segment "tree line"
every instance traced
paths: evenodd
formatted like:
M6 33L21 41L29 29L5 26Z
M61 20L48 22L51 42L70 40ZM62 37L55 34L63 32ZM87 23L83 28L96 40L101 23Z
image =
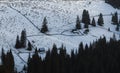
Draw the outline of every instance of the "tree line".
M27 66L24 66L23 69L22 73L119 73L120 71L120 40L116 40L115 35L114 36L114 37L109 40L111 41L107 41L105 37L101 38L96 41L92 43L88 46L87 44L85 45L83 45L82 41L79 45L78 50L71 50L71 53L69 54L67 54L65 45L64 47L63 45L59 48L54 44L52 49L47 51L46 54L45 58L42 59L39 55L37 48L31 58L30 54L28 58ZM2 48L2 53L1 57L2 61L2 65L0 67L0 73L17 73L14 66L14 58L11 50L6 54L5 54L3 49Z
M5 53L3 48L2 47L1 56L1 64L3 65L0 65L0 73L17 73L16 69L15 71L15 66L14 57L11 50L6 53Z
M120 8L120 4L119 0L105 0L105 2L110 4L114 7L116 8Z
M54 43L52 50L48 50L46 54L46 57L42 60L40 56L39 56L37 52L31 57L29 57L28 62L28 66L26 70L27 73L118 73L120 72L119 68L120 69L120 39L118 42L115 38L113 39L111 38L109 42L107 42L105 37L99 39L95 42L94 42L88 46L87 43L84 47L83 43L80 43L78 50L72 50L70 55L66 53L66 49L63 45L59 48L58 49ZM61 50L58 50L59 49Z

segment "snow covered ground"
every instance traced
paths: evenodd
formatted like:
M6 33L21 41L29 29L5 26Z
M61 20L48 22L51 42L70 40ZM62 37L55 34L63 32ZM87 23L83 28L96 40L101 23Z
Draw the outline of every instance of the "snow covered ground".
M77 49L80 42L84 42L82 43L87 44L91 43L97 39L101 37L106 36L106 37L108 41L110 37L113 37L114 32L118 40L120 32L115 31L115 26L111 24L111 16L104 16L104 25L103 27L99 26L95 27L90 26L90 31L87 35L83 33L84 29L78 31L82 33L76 34L74 34L70 32L71 30L75 28L75 24L77 15L79 15L81 19L82 15L81 17L84 8L85 9L89 11L91 19L95 16L99 15L101 13L104 15L113 13L117 11L118 13L119 14L120 14L120 10L116 9L115 9L111 6L107 4L102 1L63 1L57 2L37 1L32 1L29 2L27 1L22 2L1 2L0 5L0 48L3 47L4 47L5 50L9 50L10 48L14 50L13 53L14 53L16 66L20 72L24 64L22 60L15 54L18 53L20 51L27 51L25 50L19 50L19 51L14 49L15 42L16 40L16 36L18 35L20 36L21 31L24 29L26 29L27 33L27 39L29 40L33 43L34 47L40 48L43 47L47 50L48 48L52 48L52 45L55 43L59 48L63 43L65 47L66 45L67 51L69 54L72 48L73 49ZM48 34L55 34L53 35L45 35L41 33L40 32L40 31L33 26L33 24L37 26L39 28L41 28L43 19L45 17L47 18L49 31ZM19 55L27 62L28 53L20 53ZM109 27L112 32L111 32L107 30ZM96 22L98 18L99 17L95 17ZM43 58L43 56L46 54L41 54ZM32 23L30 22L31 20L32 22ZM34 41L34 44L33 42L31 41Z

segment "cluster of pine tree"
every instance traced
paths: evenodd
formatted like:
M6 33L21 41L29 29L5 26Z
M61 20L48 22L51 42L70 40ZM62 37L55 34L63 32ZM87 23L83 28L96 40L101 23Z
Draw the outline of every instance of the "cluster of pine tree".
M89 26L89 25L96 26L96 22L93 16L92 23L90 19L89 11L84 9L83 12L81 21L78 15L76 19L76 21L75 29L71 30L73 31L77 31L76 30L82 29L81 24L82 23L84 23L84 28L87 28L88 30ZM47 25L47 21L46 17L44 17L41 29L40 30L41 33L47 33L49 30ZM104 22L102 13L100 13L97 23L98 25L103 26Z
M14 69L14 59L11 49L9 52L8 51L6 55L3 48L2 50L1 59L2 65L0 67L0 73L15 73L16 71Z
M27 39L26 34L26 30L24 30L26 29L22 30L21 35L21 39L19 39L19 36L17 36L16 41L15 48L25 48L26 46L26 41Z
M110 4L114 7L116 8L120 8L120 4L119 0L105 0L105 2Z
M20 40L18 34L17 36L15 46L16 49L25 48L26 48L27 41L26 30L24 30L26 29L22 30L21 34L21 38ZM32 49L32 45L30 41L28 41L28 43L27 50L31 51Z
M46 56L44 59L41 59L40 55L39 57L37 50L35 53L32 57L31 59L30 55L28 61L27 73L118 73L120 72L119 67L120 69L120 40L118 41L114 38L115 39L110 39L110 42L107 42L105 37L103 38L101 38L97 41L92 44L89 45L91 46L85 45L85 48L82 43L80 43L78 51L71 50L71 55L67 55L65 47L57 48L56 45L53 45L53 47L51 51L49 50L47 51Z
M91 22L90 17L88 10L87 12L87 10L83 10L82 19L81 21L78 15L76 21L76 27L75 28L76 30L81 29L82 29L81 24L82 23L84 23L84 28L87 28L88 30L89 26L89 25L96 26L96 22L94 18L94 16ZM100 15L99 15L97 23L99 26L103 26L104 22L103 16L101 12Z

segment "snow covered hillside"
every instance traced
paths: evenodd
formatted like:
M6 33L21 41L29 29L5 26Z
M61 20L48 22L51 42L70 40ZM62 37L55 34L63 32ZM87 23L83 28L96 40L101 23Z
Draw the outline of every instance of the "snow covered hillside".
M22 2L1 2L0 5L0 47L4 47L5 49L6 50L11 48L17 52L19 52L18 51L14 49L15 42L16 40L16 36L20 34L23 29L26 29L27 33L27 39L31 41L30 42L34 41L34 43L31 43L35 46L34 47L42 48L40 47L45 47L46 51L49 47L50 49L54 43L59 47L63 44L66 46L68 54L69 53L71 49L77 49L80 42L84 42L82 43L87 44L91 43L97 39L101 37L106 36L109 41L110 36L111 37L113 37L114 32L118 40L120 32L115 31L115 26L111 24L111 15L109 14L113 13L117 11L120 15L120 10L116 9L115 9L111 6L105 3L103 2L105 1L90 1L92 2L84 1L70 1L52 2L38 1L34 1L28 2L26 1ZM103 15L104 21L104 26L98 26L98 25L95 27L90 26L89 30L91 31L87 34L85 34L83 33L84 29L77 31L79 32L78 34L74 34L70 32L71 30L75 28L76 20L77 15L79 15L81 19L82 17L82 13L84 9L88 10L90 14L91 20L94 16L97 22L98 16L101 12L104 16ZM47 18L49 31L49 32L47 33L52 35L47 35L40 33L40 31L34 26L36 26L40 29L42 25L43 19L45 17ZM16 65L17 67L21 66L20 63L22 63L17 56L18 55L14 55L15 57ZM28 54L20 54L21 57L24 58L25 61L27 61ZM111 31L106 30L110 27ZM106 15L110 15L110 16L108 16ZM21 70L20 68L19 71Z

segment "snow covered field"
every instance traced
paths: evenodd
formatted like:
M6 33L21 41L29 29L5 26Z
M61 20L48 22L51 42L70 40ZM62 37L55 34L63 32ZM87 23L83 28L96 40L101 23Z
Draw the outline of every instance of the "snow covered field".
M74 34L70 32L71 30L75 28L77 14L78 15L82 18L82 13L84 9L88 10L90 14L91 20L95 15L95 18L96 22L98 18L97 16L101 13L104 15L113 13L117 11L118 13L119 14L120 14L120 10L116 9L115 9L111 6L107 4L102 1L64 1L56 2L36 1L31 1L29 2L25 1L23 2L1 2L0 5L0 48L3 47L4 47L5 50L12 49L16 51L13 51L15 58L16 65L17 69L19 66L19 71L21 70L24 64L22 60L15 54L15 52L24 51L26 50L20 50L18 51L14 49L15 42L16 40L16 36L18 35L20 36L21 31L24 29L26 29L27 33L27 39L31 41L30 42L34 41L33 46L39 48L43 47L47 50L48 48L52 48L52 45L55 43L59 48L63 43L66 47L69 54L71 49L77 49L80 42L84 42L82 43L87 44L91 43L97 39L104 36L109 40L110 37L113 37L114 32L118 40L120 32L115 31L116 26L112 25L111 22L111 16L104 16L104 26L102 27L97 25L97 27L94 27L90 26L90 31L87 35L83 33L84 29L80 30L79 29L79 34ZM41 28L43 19L45 17L46 17L48 22L48 26L49 30L48 34L54 34L52 35L47 35L40 33L40 31L33 26L33 24L39 28ZM20 56L26 61L27 61L28 53L20 53ZM111 32L106 29L110 28L112 32ZM32 22L32 23L30 22L31 20Z

